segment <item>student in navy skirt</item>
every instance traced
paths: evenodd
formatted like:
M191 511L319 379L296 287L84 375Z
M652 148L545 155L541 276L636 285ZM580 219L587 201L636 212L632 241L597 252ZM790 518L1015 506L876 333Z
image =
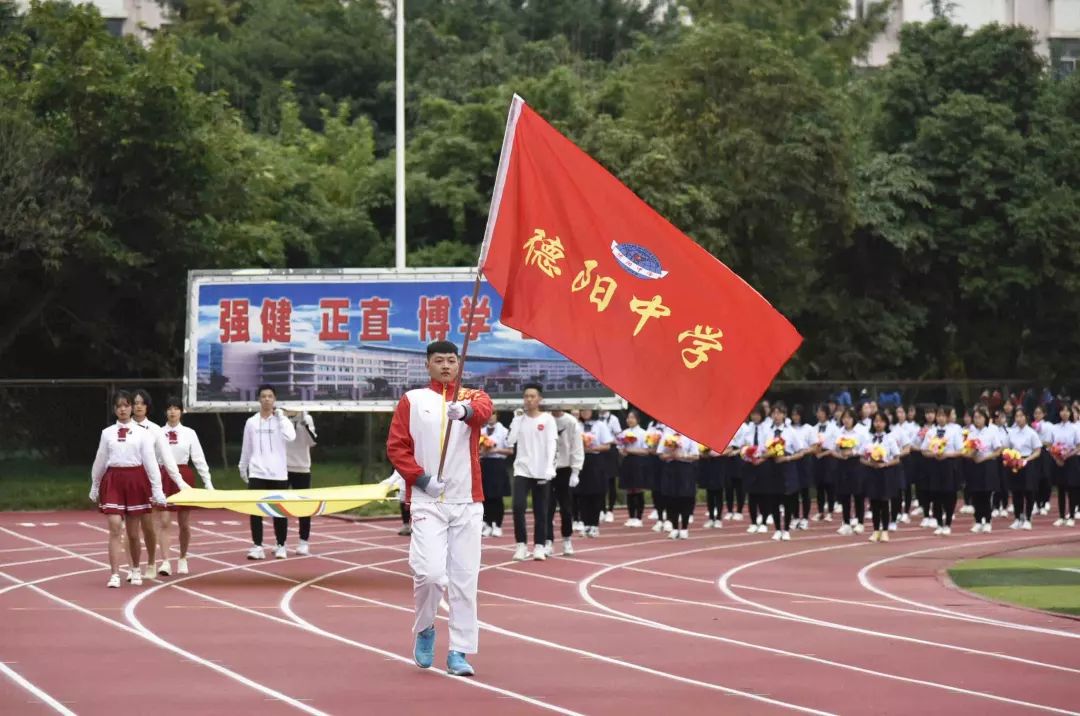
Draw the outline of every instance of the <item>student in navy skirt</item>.
M830 417L827 406L819 405L816 411L817 419L809 445L812 453L812 468L814 484L817 491L819 510L813 520L831 522L835 501L838 464L831 450L835 443L840 428Z
M792 522L795 529L804 530L808 529L812 509L811 496L811 490L814 484L814 476L813 469L815 460L811 453L810 449L814 444L814 427L803 420L804 409L801 405L795 404L791 410L791 425L799 436L800 443L803 447L803 453L795 462L798 474L797 508L792 517Z
M894 437L887 432L890 425L890 419L887 413L879 411L872 417L870 439L862 446L861 463L864 469L863 480L863 493L869 498L873 525L873 531L870 542L889 541L890 499L899 492L900 483L899 468L899 458L900 450Z
M657 452L663 464L661 479L669 517L672 525L669 535L671 539L688 539L689 521L693 511L697 490L697 471L700 454L700 444L673 431L661 442Z
M778 541L789 541L792 522L796 515L800 485L798 462L806 453L800 432L788 422L786 405L778 401L772 407L772 430L766 430L766 454L770 456L766 469L761 477L760 493L768 500L767 509L773 519L775 531L772 539ZM769 446L783 440L783 455L773 457Z
M998 470L1000 482L997 488L991 496L992 517L1005 517L1014 509L1009 503L1009 488L1007 471L1003 469ZM994 414L994 427L998 430L1000 439L1003 446L1008 446L1009 436L1009 431L1006 414L1001 409Z
M949 406L939 406L936 412L936 426L927 433L922 448L927 474L927 488L932 496L934 513L933 517L937 525L935 535L949 536L952 532L951 528L957 500L959 466L957 461L962 452L962 434L960 430L950 428L949 417L952 410Z
M973 424L964 447L964 463L965 480L975 509L973 526L971 531L975 533L988 533L992 531L991 493L1000 485L1000 456L1003 445L999 432L995 426L989 424L989 414L985 407L979 406L973 412Z
M1066 400L1060 408L1060 422L1054 426L1052 440L1059 454L1051 458L1053 485L1057 491L1058 517L1052 525L1056 527L1075 527L1075 514L1080 506L1080 457L1076 454L1080 446L1080 425L1072 421L1073 413Z
M1043 446L1043 450L1038 459L1038 484L1035 497L1036 507L1042 516L1049 515L1054 463L1051 453L1051 448L1053 444L1054 426L1047 418L1046 408L1042 405L1036 405L1033 409L1031 426L1039 436Z
M763 456L766 443L763 409L759 405L751 411L749 424L743 432L742 443L739 447L741 462L740 471L744 490L747 496L749 524L747 533L766 533L767 529L758 482L766 468Z
M838 461L837 480L837 491L842 510L843 525L836 532L845 536L863 532L863 467L860 462L860 455L868 433L858 428L854 411L849 408L844 411L842 418L842 426L830 451L833 457Z
M617 442L622 459L619 465L619 487L627 493L628 519L624 525L633 528L642 527L645 503L645 490L650 488L650 464L649 449L646 443L647 433L640 425L639 417L636 412L632 411L627 414L627 428L618 435Z
M666 426L658 422L653 422L646 432L646 442L649 452L647 467L647 480L649 484L654 507L653 512L656 522L651 530L655 532L670 531L670 526L666 512L666 504L663 493L663 485L661 479L663 464L658 455L659 446L668 430Z
M724 475L724 503L726 511L723 519L730 521L738 521L743 519L744 493L741 471L741 461L739 457L739 447L742 434L750 423L744 423L732 438L720 458Z
M1014 411L1014 426L1009 433L1009 447L1020 452L1025 464L1018 470L1005 469L1012 494L1016 520L1009 526L1013 529L1032 530L1031 520L1034 508L1034 493L1038 483L1038 476L1032 465L1041 453L1042 444L1038 434L1028 425L1027 416L1022 407L1016 407Z
M722 528L724 491L726 480L725 465L721 454L702 445L698 468L699 486L706 491L707 514L703 529Z

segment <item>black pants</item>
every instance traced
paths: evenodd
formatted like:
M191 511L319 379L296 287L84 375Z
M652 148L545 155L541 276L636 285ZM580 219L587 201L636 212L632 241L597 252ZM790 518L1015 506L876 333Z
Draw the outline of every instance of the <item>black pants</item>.
M798 501L801 506L801 517L804 519L809 519L812 505L810 487L800 489L797 495Z
M823 484L818 487L817 496L818 496L819 510L820 514L831 514L836 501L835 488L830 485Z
M503 524L505 512L505 505L504 498L497 498L485 499L483 506L484 513L483 520L484 524L497 526L501 528Z
M665 518L665 511L666 506L663 491L655 487L651 492L654 509L658 512L658 520L663 521Z
M519 544L527 542L526 514L527 500L530 493L532 497L534 522L534 544L543 545L547 539L548 511L547 505L550 486L548 482L515 475L513 479L513 494L512 503L514 524L515 540Z
M311 473L288 472L288 484L290 489L310 489L311 485ZM299 536L301 540L306 541L310 538L311 517L298 517L299 525Z
M849 524L853 518L857 524L862 524L864 520L865 508L865 497L862 495L842 495L838 496L842 509L842 518L844 524Z
M1016 489L1012 490L1014 509L1016 518L1030 521L1034 506L1034 499L1032 491L1026 490Z
M645 497L644 492L639 491L637 492L631 492L627 494L628 518L641 520L644 514L645 504Z
M580 505L582 520L586 527L598 527L600 514L603 510L605 497L604 493L593 494L577 495L575 499Z
M751 491L748 495L748 507L749 519L753 524L759 521L764 522L764 516L762 499L760 495Z
M671 520L673 528L685 530L689 528L689 519L693 512L695 499L692 495L687 497L671 497L667 498L668 506L668 518Z
M607 508L607 512L613 512L616 504L617 494L617 476L613 476L608 479Z
M722 513L723 491L719 489L709 489L706 494L707 496L707 516L708 520L716 521L720 521L722 517Z
M957 500L957 494L955 490L936 491L932 496L933 508L933 516L937 521L939 527L951 527L956 506Z
M991 493L988 491L973 491L971 496L975 510L974 517L976 524L984 521L990 524L991 518Z
M551 498L548 511L548 527L547 534L554 537L554 516L557 510L560 516L560 534L565 539L571 537L573 531L572 527L573 517L572 497L569 483L571 468L557 468L556 477L551 481L550 494Z
M280 489L288 486L289 481L273 480L251 477L248 482L248 489ZM249 521L253 545L262 546L263 542L263 517L250 516ZM284 518L274 517L272 521L277 545L284 545L286 541L288 520ZM310 484L310 474L308 478Z
M727 512L732 513L742 513L744 505L744 494L742 481L740 477L732 477L724 490L725 496L725 504Z
M400 513L403 526L404 525L409 525L411 520L411 511L408 504L401 502L400 505Z
M890 514L889 501L884 499L870 499L870 506L874 531L887 531Z
M1080 506L1080 488L1070 488L1062 486L1057 488L1057 500L1059 513L1059 517L1063 519L1069 519L1075 514Z
M901 502L900 507L903 512L910 512L912 500L913 485L909 483L902 489L900 494Z
M1008 490L996 490L992 495L992 507L1001 510L1007 509L1009 495Z

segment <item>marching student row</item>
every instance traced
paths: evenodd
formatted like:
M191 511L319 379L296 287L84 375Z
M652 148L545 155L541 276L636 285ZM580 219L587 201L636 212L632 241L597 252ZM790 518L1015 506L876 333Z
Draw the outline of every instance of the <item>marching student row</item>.
M879 410L872 401L854 409L818 407L810 423L798 405L790 411L781 403L757 406L723 450L710 449L658 422L643 428L635 411L629 411L625 430L614 415L582 409L576 416L554 407L549 415L540 411L540 387L531 385L526 391L524 416L520 410L508 430L494 414L484 429L479 448L485 495L484 536L502 536L503 497L512 496L517 561L530 558L524 516L529 495L536 517L532 559L541 560L554 555L554 516L560 513L563 554L573 555L572 534L597 538L600 522L612 522L616 485L627 493L628 527L643 527L646 491L652 493L654 530L675 539L687 539L699 488L706 490L706 529L721 528L724 521L742 521L744 505L749 517L748 533L773 533L772 540L790 541L793 529L806 530L812 521L832 522L835 513L841 514L840 535L863 534L866 519L872 523L871 541L887 542L899 525L921 515L921 525L942 536L951 535L960 492L965 500L960 512L974 515L971 532L991 533L994 518L1014 515L1010 528L1031 530L1035 514L1048 515L1052 493L1056 488L1058 515L1054 527L1073 527L1080 516L1080 402L1062 407L1057 424L1047 421L1044 408L1035 408L1032 423L1022 409L1015 410L1011 426L1001 412L992 417L983 405L965 413L960 421L951 406L923 407L920 422L913 407ZM538 427L541 435L547 419L557 432L553 470L543 470L546 453L522 442ZM816 492L817 510L810 498Z
M197 433L181 423L184 409L179 398L167 399L164 427L150 421L151 398L144 389L131 392L119 391L112 397L116 422L103 430L91 472L90 500L105 514L109 532L108 549L110 572L107 587L121 587L120 567L126 547L128 567L127 581L138 587L144 579L171 575L171 524L175 513L179 536L178 575L189 574L188 553L191 538L190 509L165 503L168 496L195 485L194 471L198 472L205 489L214 489L210 472ZM271 386L262 386L259 393L260 412L247 419L240 462L240 476L251 488L310 487L310 448L315 445L316 434L312 417L302 412L289 417L275 406L275 392ZM247 555L248 559L263 559L263 517L249 518L253 544ZM286 558L287 519L274 517L276 544L274 557ZM295 553L309 555L310 518L300 518L300 540ZM144 569L140 565L143 542L148 553Z

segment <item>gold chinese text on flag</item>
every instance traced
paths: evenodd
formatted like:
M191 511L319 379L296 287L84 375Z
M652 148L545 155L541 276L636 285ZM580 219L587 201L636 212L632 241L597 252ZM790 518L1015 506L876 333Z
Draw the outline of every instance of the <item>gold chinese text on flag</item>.
M545 343L585 368L618 394L691 438L708 445L724 445L802 340L794 327L748 284L655 212L615 178L516 97L511 109L481 260L483 273L503 298L501 322Z

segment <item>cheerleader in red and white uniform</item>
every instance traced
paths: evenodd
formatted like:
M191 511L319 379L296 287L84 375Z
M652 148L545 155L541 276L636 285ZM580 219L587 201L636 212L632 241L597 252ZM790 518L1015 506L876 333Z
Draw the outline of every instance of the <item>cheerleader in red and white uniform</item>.
M163 428L163 435L185 484L195 487L194 473L188 463L193 463L206 489L214 490L208 465L196 432L180 423L183 412L182 401L176 397L169 397L166 406L167 425ZM158 522L157 542L163 559L158 567L158 575L171 576L170 551L170 530L173 512L177 514L180 552L176 573L184 575L189 573L187 558L191 535L190 526L190 508L168 505L163 509L154 511ZM179 492L180 488L162 474L163 487L166 497Z
M122 557L125 526L128 542L129 568L129 581L136 586L142 585L142 576L139 569L140 547L139 516L151 513L152 503L165 504L159 468L155 458L152 436L134 425L131 419L132 409L132 396L124 390L114 394L113 404L117 422L102 431L96 456L91 471L92 485L89 496L106 516L109 534L108 549L111 573L107 584L109 588L120 588L119 564Z
M184 489L188 486L183 480L170 449L167 444L161 428L148 417L151 410L151 397L145 390L139 389L132 392L133 399L132 408L133 423L142 429L148 431L152 438L154 450L163 482L170 481L179 489ZM158 525L151 512L141 517L142 534L147 547L147 562L143 578L152 579L157 576L156 562ZM162 550L161 555L167 559L167 553Z

